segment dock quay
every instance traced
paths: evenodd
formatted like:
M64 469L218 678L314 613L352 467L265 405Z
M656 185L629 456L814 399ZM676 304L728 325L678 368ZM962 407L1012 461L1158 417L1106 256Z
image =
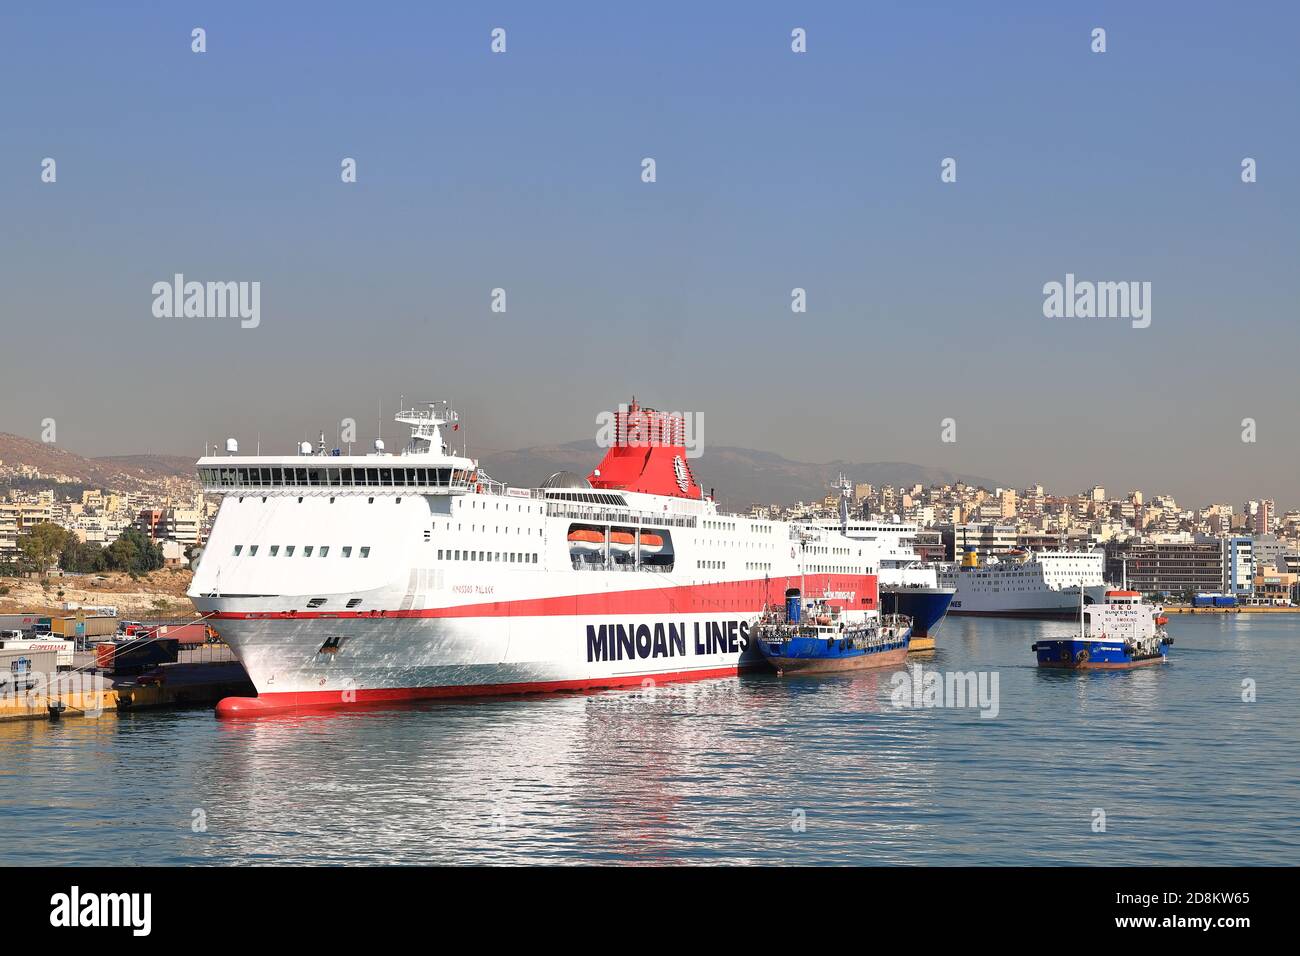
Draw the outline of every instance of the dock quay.
M256 696L255 690L243 667L225 644L208 644L179 650L177 659L127 673L98 668L94 651L77 651L72 669L59 671L54 651L0 652L0 721L59 719L79 717L98 718L105 714L151 709L212 706L226 696Z

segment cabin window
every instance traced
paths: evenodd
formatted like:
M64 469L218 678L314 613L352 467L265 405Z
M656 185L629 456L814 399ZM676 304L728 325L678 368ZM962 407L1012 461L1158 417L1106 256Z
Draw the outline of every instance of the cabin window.
M278 555L279 547L278 545L274 545L270 547L270 556L274 557Z
M352 551L352 546L344 546L342 549L342 558L350 558Z
M238 556L241 554L243 546L241 545L235 545L233 551L233 556Z
M286 546L285 551L285 557L292 557L295 550L295 546Z
M313 546L304 546L303 551L303 557L311 557L313 553Z
M259 545L251 545L249 549L249 556L256 556L258 549Z
M329 546L320 546L319 551L319 556L323 558L327 557L329 550Z

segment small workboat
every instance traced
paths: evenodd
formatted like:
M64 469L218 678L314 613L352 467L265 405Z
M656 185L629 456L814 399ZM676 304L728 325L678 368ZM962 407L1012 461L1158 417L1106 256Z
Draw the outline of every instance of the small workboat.
M786 592L786 605L771 607L752 628L750 633L762 655L780 674L832 672L905 664L910 639L911 621L904 615L881 615L877 612L862 612L862 620L849 621L840 607L823 600L814 600L805 605L799 589L793 588Z
M1161 607L1144 603L1138 591L1112 590L1105 593L1105 603L1080 607L1080 631L1077 637L1038 641L1031 645L1039 666L1076 669L1128 669L1166 662L1173 639L1165 633L1166 618Z

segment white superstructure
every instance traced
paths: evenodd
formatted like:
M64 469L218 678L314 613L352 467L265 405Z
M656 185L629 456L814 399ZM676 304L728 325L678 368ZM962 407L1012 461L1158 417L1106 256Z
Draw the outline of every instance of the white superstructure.
M793 583L860 616L878 613L875 563L864 546L833 531L722 513L701 491L687 462L680 419L634 404L618 413L615 445L587 478L561 472L536 489L509 488L484 476L476 461L449 449L442 429L456 419L446 406L400 412L396 419L411 427L411 445L397 454L345 455L305 444L297 456L205 456L197 465L206 491L222 494L220 511L188 594L244 663L260 697L222 702L224 714L454 694L579 689L727 674L760 659L747 645L748 626Z

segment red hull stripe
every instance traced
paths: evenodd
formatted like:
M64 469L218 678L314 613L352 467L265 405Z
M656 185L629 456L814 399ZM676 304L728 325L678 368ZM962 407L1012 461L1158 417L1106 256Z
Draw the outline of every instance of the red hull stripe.
M736 611L758 613L767 602L783 603L785 588L799 585L799 578L795 577L628 590L508 601L495 601L426 609L367 611L318 611L218 612L215 619L412 618L594 616L621 614L682 614ZM828 592L836 596L830 603L857 610L875 610L878 606L877 583L874 575L818 574L804 577L806 597L818 597Z
M349 692L351 699L345 700L343 691L321 691L266 693L254 698L227 697L218 703L215 714L220 717L256 717L308 710L330 710L349 707L382 705L426 699L456 697L478 697L521 694L592 691L641 685L648 680L656 682L680 682L734 676L742 668L734 665L707 669L557 681L486 685L465 685L416 688L360 689Z

